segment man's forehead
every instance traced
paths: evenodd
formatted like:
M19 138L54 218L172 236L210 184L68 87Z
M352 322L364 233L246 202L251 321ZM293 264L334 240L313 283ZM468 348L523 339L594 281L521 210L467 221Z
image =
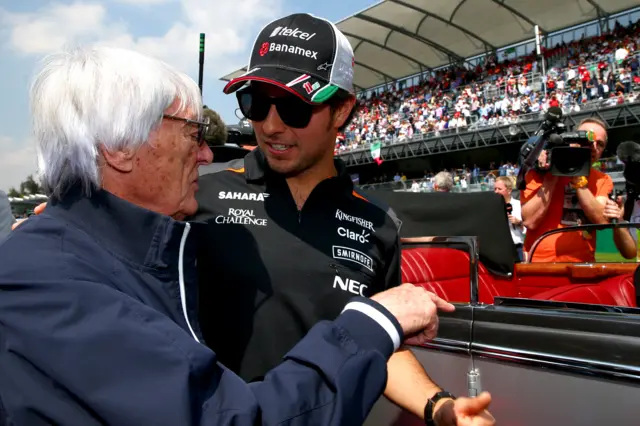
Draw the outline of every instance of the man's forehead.
M180 99L176 99L165 111L165 114L187 119L192 120L197 120L200 116L196 110L190 105L183 105Z

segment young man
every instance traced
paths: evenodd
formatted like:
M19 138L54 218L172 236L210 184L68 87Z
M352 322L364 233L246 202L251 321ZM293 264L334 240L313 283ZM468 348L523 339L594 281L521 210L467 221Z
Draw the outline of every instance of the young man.
M200 208L195 220L209 222L199 260L200 278L200 320L205 338L223 362L247 381L258 380L270 369L277 365L296 342L319 320L334 317L353 295L370 296L400 284L400 250L398 232L399 223L391 211L366 198L355 189L343 163L334 160L333 153L337 132L351 120L355 103L353 84L354 53L346 37L330 22L305 14L294 14L268 24L255 41L247 73L225 86L225 93L235 92L243 114L252 121L259 147L242 159L214 169L202 168L198 198ZM394 355L388 363L389 375L385 395L400 406L426 420L427 424L490 425L494 420L485 410L491 400L488 394L472 399L462 398L452 403L454 397L434 384L408 349Z

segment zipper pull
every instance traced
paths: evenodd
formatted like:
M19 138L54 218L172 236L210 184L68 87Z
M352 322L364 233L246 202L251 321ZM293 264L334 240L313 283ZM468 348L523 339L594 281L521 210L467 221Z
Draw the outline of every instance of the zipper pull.
M335 272L338 277L342 278L342 275L341 275L337 264L331 263L329 266L334 269Z

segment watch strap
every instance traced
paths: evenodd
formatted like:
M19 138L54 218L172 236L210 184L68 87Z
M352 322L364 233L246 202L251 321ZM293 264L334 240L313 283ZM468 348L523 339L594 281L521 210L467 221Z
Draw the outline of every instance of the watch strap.
M586 177L582 176L581 176L579 180L580 181L574 184L573 182L571 185L574 189L578 189L583 188L588 186L588 180Z
M444 398L457 399L454 395L449 392L445 391L439 391L434 396L429 399L425 407L424 414L424 418L426 426L436 426L433 417L433 411L435 406L439 400Z

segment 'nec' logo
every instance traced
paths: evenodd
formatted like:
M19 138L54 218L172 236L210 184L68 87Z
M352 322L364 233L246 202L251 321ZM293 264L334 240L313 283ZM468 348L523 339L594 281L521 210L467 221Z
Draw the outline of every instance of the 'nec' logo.
M335 276L334 281L333 288L339 287L342 291L347 291L356 295L365 296L364 291L367 287L367 285L362 284L359 282L348 278L344 280L339 276Z

